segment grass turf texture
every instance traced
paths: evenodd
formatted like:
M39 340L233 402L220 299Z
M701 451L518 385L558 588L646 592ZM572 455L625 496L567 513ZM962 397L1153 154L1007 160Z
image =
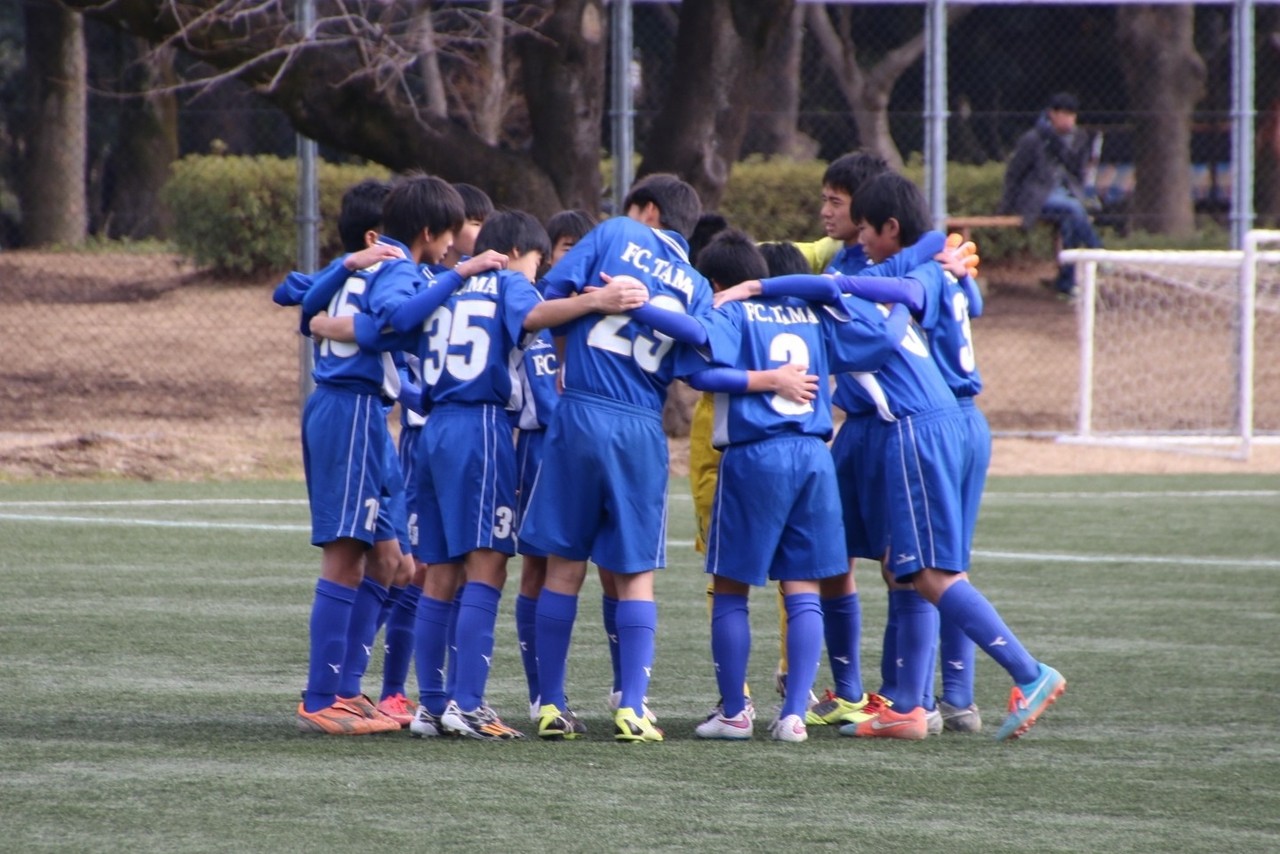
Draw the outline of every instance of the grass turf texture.
M379 850L793 850L799 847L963 851L1275 851L1280 841L1280 477L999 478L990 484L976 543L973 577L1032 651L1067 675L1068 693L1022 741L1000 745L991 739L1009 692L1006 674L980 654L976 690L988 731L975 737L947 733L922 743L854 740L817 727L803 746L769 742L778 631L774 593L757 590L751 611L756 638L750 673L760 713L754 742L698 742L692 728L715 700L704 590L684 481L672 484L670 569L660 574L658 655L650 694L669 741L661 745L615 745L604 703L610 676L594 580L585 587L570 665L570 697L592 731L584 742L551 744L532 738L513 629L514 576L503 599L489 700L529 740L511 744L409 739L408 734L359 738L302 737L291 715L305 674L307 618L317 568L301 483L0 485L0 650L7 689L0 696L0 800L9 850L296 850L357 845ZM874 689L885 604L884 587L868 566L859 573L864 617L863 674ZM376 656L364 685L376 694L382 661Z

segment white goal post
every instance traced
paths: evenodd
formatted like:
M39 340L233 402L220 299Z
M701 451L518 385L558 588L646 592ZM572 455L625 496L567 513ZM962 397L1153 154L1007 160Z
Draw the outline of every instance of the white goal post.
M1061 251L1060 261L1076 264L1079 365L1079 394L1076 431L1063 440L1218 454L1247 460L1254 440L1280 438L1280 231L1250 231L1242 251L1180 251L1077 249Z

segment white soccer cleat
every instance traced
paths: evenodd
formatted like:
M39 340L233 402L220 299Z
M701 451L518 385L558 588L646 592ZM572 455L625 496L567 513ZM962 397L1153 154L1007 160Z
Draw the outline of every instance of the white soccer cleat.
M807 728L802 717L798 715L792 714L774 721L770 731L772 739L776 741L799 743L807 740Z
M695 733L697 737L705 739L733 740L746 740L752 738L753 732L753 719L745 708L733 717L725 717L722 712L715 712L700 724L695 727Z

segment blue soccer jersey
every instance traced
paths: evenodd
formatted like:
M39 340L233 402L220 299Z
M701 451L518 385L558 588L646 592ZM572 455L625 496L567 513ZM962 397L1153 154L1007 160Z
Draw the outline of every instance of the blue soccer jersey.
M559 398L556 383L558 361L553 341L549 331L543 329L527 344L519 371L519 376L522 388L522 405L518 415L517 426L523 432L543 430L548 426Z
M385 340L342 342L324 339L317 346L313 376L317 384L343 388L360 393L378 393L395 398L398 393L398 374L387 351L398 349L398 341L391 336L384 336ZM417 291L420 277L412 262L395 259L349 274L327 306L332 317L364 316L372 329L380 329L388 325L391 313L401 303ZM308 306L304 297L304 312Z
M788 363L808 366L809 372L823 378L835 371L873 371L893 352L897 342L884 313L870 312L837 318L841 311L813 305L792 296L732 302L700 319L707 332L706 352L713 363L742 370L769 370ZM712 437L717 448L793 432L829 440L832 432L829 385L820 381L815 402L799 404L773 394L715 394ZM698 365L686 355L692 351L684 349L679 364L690 372Z
M885 421L940 408L956 408L955 399L942 376L918 327L913 323L908 325L894 353L875 372L842 374L837 377L837 386L833 399L834 404L852 416L875 412ZM851 314L888 313L888 308L856 297L846 297L841 302Z
M418 352L426 388L423 393L437 406L443 403L491 404L510 409L519 409L521 391L517 370L523 358L523 344L532 337L523 328L524 319L541 298L523 274L514 271L494 270L472 276L426 321L420 340Z
M545 277L548 299L583 291L583 287L604 285L601 274L634 276L648 287L652 301L663 308L698 316L711 308L711 291L706 279L689 264L686 241L678 233L651 228L626 217L615 217L593 228ZM654 411L661 411L670 382L675 378L673 340L624 314L605 316L590 314L569 323L562 329L566 337L564 386L569 390L581 391Z
M938 367L955 397L973 397L982 390L982 380L977 366L970 320L970 293L952 276L948 274L936 263L930 263L914 269L908 276L920 282L925 294L924 304L920 324L928 336L928 342Z
M861 273L870 265L870 261L867 257L862 246L856 243L851 245L847 245L837 252L824 272L828 274L835 274L856 275Z

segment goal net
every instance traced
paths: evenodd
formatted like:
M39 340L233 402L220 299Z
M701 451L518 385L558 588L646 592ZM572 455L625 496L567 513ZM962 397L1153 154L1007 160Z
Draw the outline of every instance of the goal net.
M1077 263L1079 353L1079 409L1073 441L1122 444L1247 458L1254 439L1280 437L1280 231L1250 231L1243 251L1119 251L1080 249L1061 252L1061 260Z

